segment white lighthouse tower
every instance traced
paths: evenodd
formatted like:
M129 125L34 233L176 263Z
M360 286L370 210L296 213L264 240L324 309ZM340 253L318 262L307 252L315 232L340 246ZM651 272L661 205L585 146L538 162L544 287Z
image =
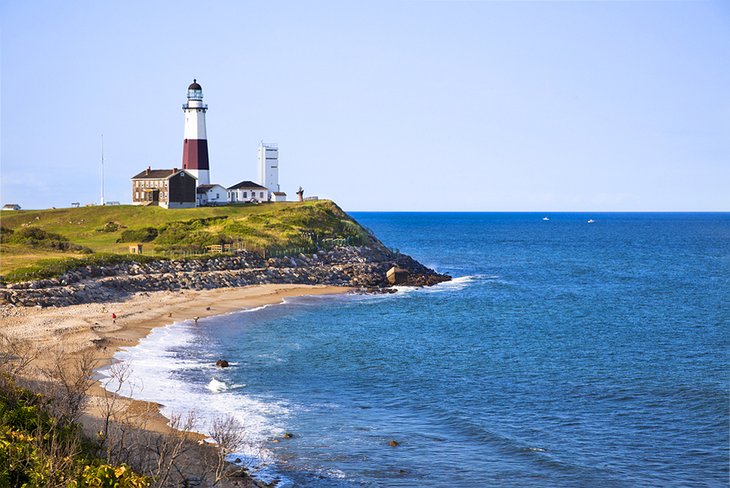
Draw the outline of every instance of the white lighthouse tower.
M208 149L205 116L208 106L202 103L203 95L201 86L194 78L193 83L188 86L187 101L182 107L185 115L184 138L182 168L197 178L197 185L210 184Z
M258 174L259 184L265 187L269 190L269 199L271 199L271 194L280 191L278 180L278 145L273 143L264 143L262 140L258 149Z

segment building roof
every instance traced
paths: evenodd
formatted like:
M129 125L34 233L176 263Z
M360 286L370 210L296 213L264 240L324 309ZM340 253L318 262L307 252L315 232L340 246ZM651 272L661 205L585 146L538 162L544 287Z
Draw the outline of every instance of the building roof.
M147 169L132 177L131 180L138 179L167 179L181 172L185 173L189 176L193 178L197 179L194 175L184 170L178 168L168 169L151 169L149 166Z
M268 190L267 188L251 181L246 180L239 183L227 189L231 190L243 188L250 189L255 189Z
M202 90L202 88L200 84L198 84L196 79L194 79L192 84L189 85L188 90Z
M274 195L279 196L286 196L286 193L284 192L273 192Z
M173 174L177 173L180 170L176 169L152 169L148 167L147 169L132 177L132 179L160 179L167 178Z
M20 205L16 204L6 204L1 208L6 209L19 209L21 208Z
M207 184L203 185L198 186L196 191L199 195L205 193L215 187L220 187L224 189L225 190L226 188L221 185L217 184Z

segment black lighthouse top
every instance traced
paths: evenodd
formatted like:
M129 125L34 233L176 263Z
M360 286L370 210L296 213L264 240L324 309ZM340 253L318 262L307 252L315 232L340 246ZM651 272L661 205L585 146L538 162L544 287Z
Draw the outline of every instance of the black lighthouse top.
M196 79L194 79L192 84L189 85L187 95L187 100L202 100L203 98L202 88L200 84L198 84Z

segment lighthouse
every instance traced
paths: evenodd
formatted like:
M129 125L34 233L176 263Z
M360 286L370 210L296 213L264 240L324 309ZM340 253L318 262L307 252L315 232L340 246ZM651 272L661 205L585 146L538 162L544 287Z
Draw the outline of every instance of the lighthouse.
M207 110L207 105L203 104L202 86L194 79L193 83L189 85L187 93L187 101L182 106L185 115L184 136L182 168L197 178L197 186L210 184L208 147L207 141L205 115Z

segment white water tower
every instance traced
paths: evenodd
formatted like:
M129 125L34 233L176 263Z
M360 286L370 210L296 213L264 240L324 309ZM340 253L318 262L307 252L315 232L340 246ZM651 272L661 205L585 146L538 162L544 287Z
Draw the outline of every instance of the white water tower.
M280 191L278 180L278 145L274 143L264 143L262 140L258 149L258 176L259 184L265 187L269 190L269 199L271 199L271 194Z

